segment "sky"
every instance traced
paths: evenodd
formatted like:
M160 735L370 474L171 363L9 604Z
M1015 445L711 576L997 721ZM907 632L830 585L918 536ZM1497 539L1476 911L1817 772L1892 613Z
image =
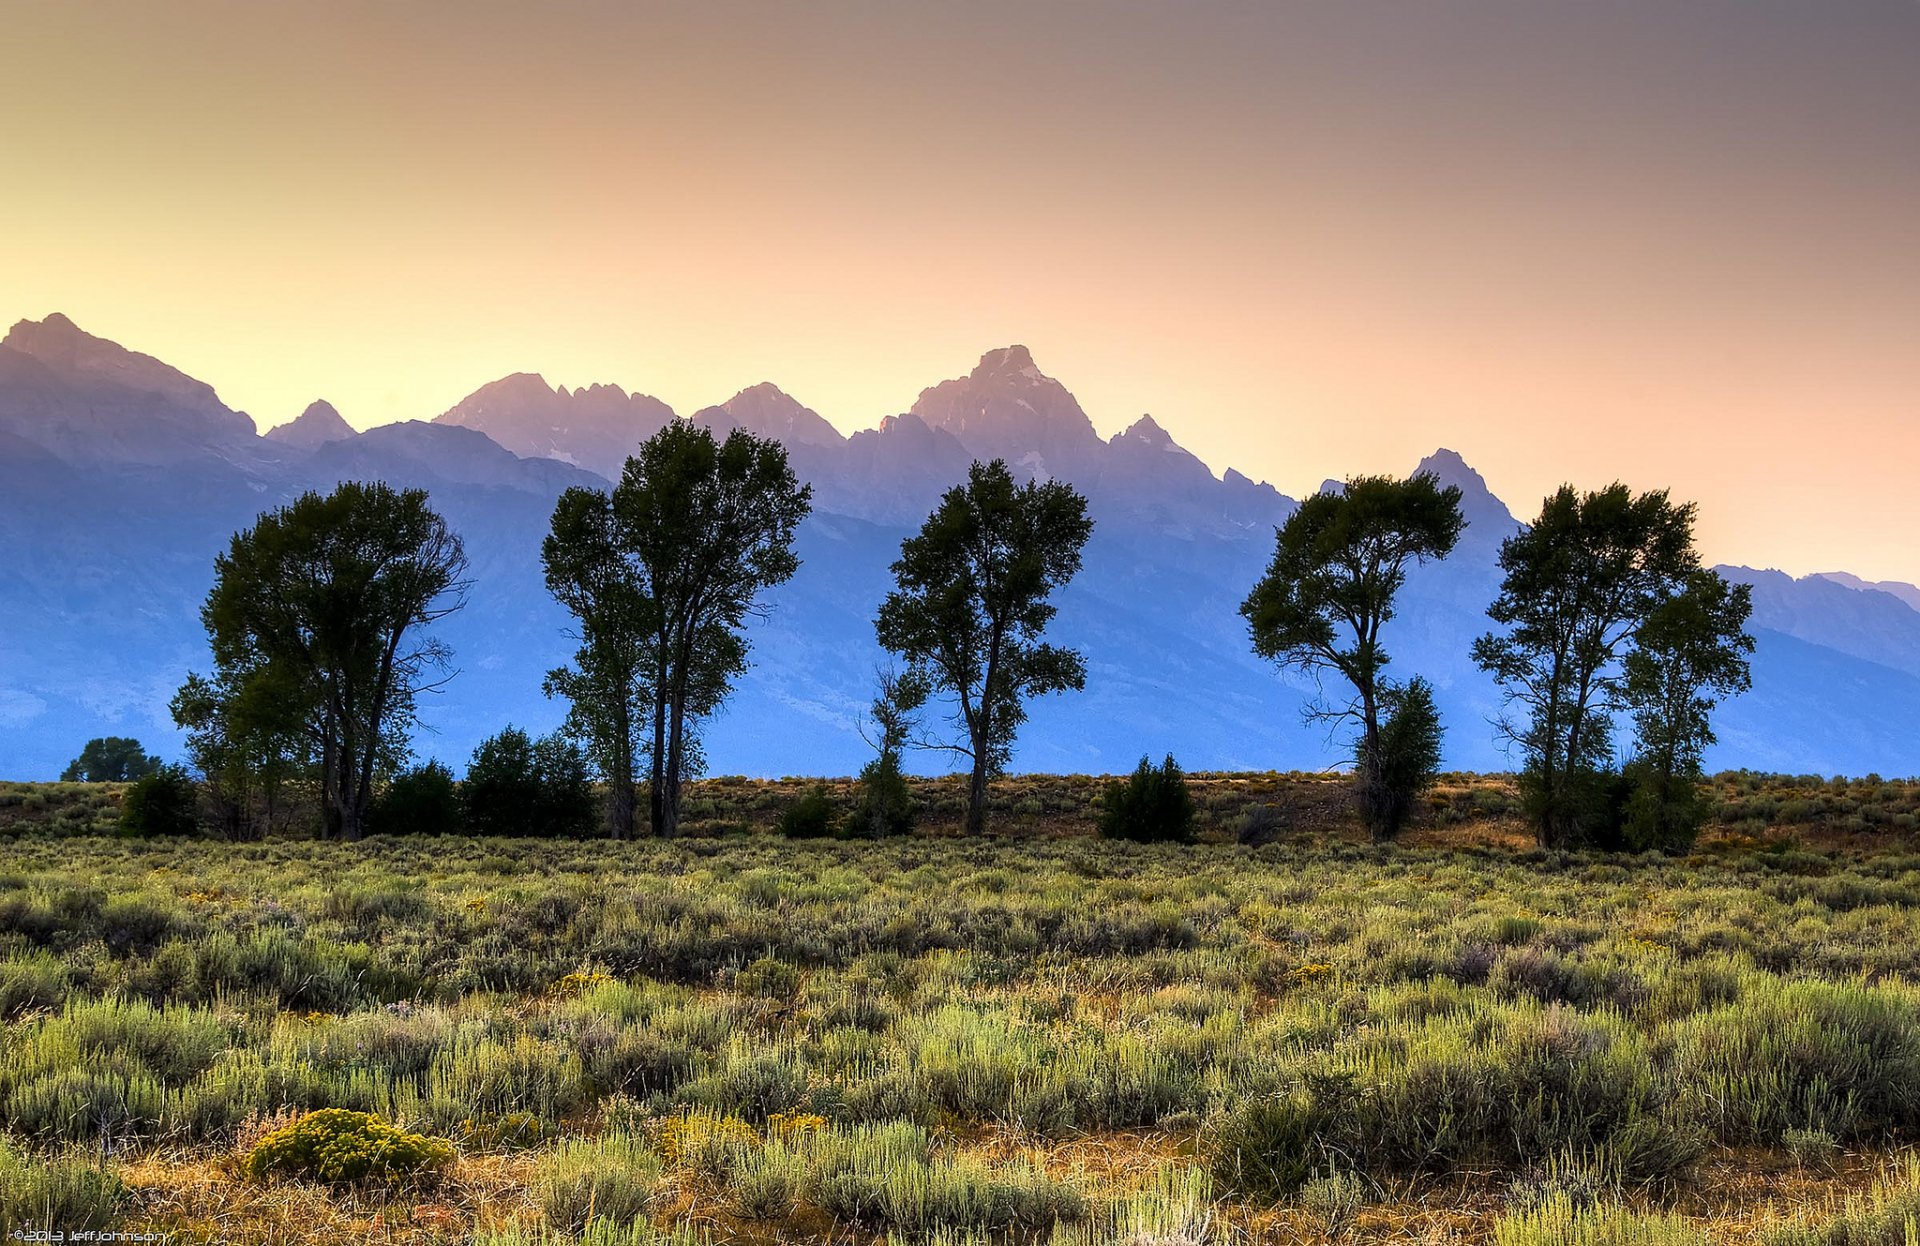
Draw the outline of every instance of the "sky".
M1920 18L1920 0L1332 0L1316 3L847 2L725 3L0 3L0 322L64 311L83 327L180 366L267 426L325 396L356 426L435 415L486 381L523 369L568 386L609 380L690 411L770 379L847 431L873 425L996 346L1023 342L1109 435L1149 412L1204 460L1304 494L1328 477L1405 469L1439 445L1458 449L1522 515L1559 482L1667 487L1700 503L1700 543L1709 560L1920 580Z

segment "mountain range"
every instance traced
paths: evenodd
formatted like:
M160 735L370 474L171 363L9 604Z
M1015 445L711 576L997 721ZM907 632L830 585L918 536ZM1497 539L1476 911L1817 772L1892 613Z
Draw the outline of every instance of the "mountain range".
M460 673L424 704L418 751L461 766L477 742L510 722L539 732L558 724L562 708L540 694L541 676L568 656L567 618L544 592L537 553L555 497L570 484L607 488L636 444L678 415L661 400L607 383L569 390L523 372L487 384L435 417L357 431L325 400L260 436L252 418L225 405L210 385L54 316L16 324L0 344L0 776L52 778L92 735L136 735L165 756L179 751L166 702L187 671L209 665L198 616L219 551L261 512L349 478L423 487L467 544L473 582L466 608L440 625ZM1343 761L1344 745L1302 720L1316 687L1253 657L1236 606L1270 559L1274 531L1295 502L1230 468L1218 476L1149 416L1103 439L1069 389L1043 372L1024 346L989 350L967 374L925 388L907 410L850 435L769 382L684 417L719 431L738 427L781 439L815 500L798 540L802 566L751 630L753 668L704 734L712 771L761 775L851 773L868 754L857 727L881 662L871 623L900 543L974 458L1003 457L1019 471L1067 479L1087 494L1096 526L1080 577L1061 595L1056 637L1086 654L1087 691L1037 700L1014 757L1020 770L1108 773L1169 751L1192 769L1319 768ZM1833 573L1796 579L1776 571L1727 566L1722 573L1754 585L1754 690L1722 707L1710 766L1825 773L1920 772L1920 589ZM1454 768L1507 769L1493 729L1500 695L1466 657L1498 585L1497 547L1519 524L1461 455L1442 449L1416 465L1461 488L1469 529L1453 557L1415 571L1388 637L1398 673L1423 672L1435 684L1447 725L1446 760ZM920 765L943 770L951 759L933 752Z

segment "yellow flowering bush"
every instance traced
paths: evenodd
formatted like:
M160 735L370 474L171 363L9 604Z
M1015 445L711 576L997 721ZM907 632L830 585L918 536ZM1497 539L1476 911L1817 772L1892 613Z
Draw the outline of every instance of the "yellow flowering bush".
M346 1184L369 1180L399 1181L435 1172L448 1166L454 1158L454 1147L447 1139L406 1132L367 1113L335 1108L313 1111L260 1139L246 1159L245 1172L254 1179L283 1175L315 1179L332 1184Z

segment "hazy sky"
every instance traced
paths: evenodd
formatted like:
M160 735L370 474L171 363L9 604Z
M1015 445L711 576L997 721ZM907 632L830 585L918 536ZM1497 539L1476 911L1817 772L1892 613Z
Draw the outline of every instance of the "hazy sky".
M1149 411L1200 456L1301 494L1328 476L1405 468L1439 444L1459 449L1521 511L1556 483L1666 485L1701 502L1703 547L1712 559L1920 579L1920 0L1329 0L1314 4L869 3L47 4L0 0L0 321L64 311L85 327L182 366L267 425L324 395L357 425L434 415L488 379L527 369L565 385L611 380L690 410L771 379L846 430L870 425L995 346L1024 342L1109 434Z

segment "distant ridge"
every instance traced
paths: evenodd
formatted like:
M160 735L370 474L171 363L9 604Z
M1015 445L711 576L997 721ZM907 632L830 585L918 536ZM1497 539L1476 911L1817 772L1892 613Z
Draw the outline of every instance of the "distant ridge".
M206 383L54 317L17 326L0 345L0 777L52 777L89 736L131 733L171 757L180 745L166 703L187 669L206 667L199 613L218 552L262 511L350 478L428 489L473 560L469 607L442 625L460 673L424 710L416 747L459 768L477 741L509 722L547 731L562 710L540 692L543 675L567 658L569 623L544 588L539 549L557 495L573 485L605 488L640 440L677 416L661 401L610 384L562 389L531 373L513 373L478 389L435 420L392 423L356 433L323 401L263 438ZM716 430L742 426L785 441L796 470L815 485L815 512L800 529L802 568L752 630L752 667L703 740L715 771L753 774L854 773L869 755L857 729L879 661L871 622L901 540L978 456L1002 456L1024 473L1059 475L1086 492L1096 524L1083 573L1062 593L1054 638L1087 654L1087 691L1037 702L1013 763L1020 770L1125 771L1146 751L1204 769L1320 768L1343 760L1324 733L1302 725L1301 709L1316 689L1254 657L1236 607L1272 554L1273 531L1295 504L1229 466L1216 475L1151 415L1102 440L1075 398L1021 346L990 350L965 374L925 388L909 410L845 437L799 400L764 382L689 417ZM1920 619L1907 586L1724 568L1755 587L1754 690L1725 706L1709 766L1893 775L1920 773ZM1442 448L1417 465L1461 489L1470 529L1453 556L1415 571L1387 639L1395 674L1427 674L1442 706L1449 767L1496 770L1509 764L1487 723L1500 712L1498 693L1466 656L1498 585L1497 545L1519 525L1463 455Z

